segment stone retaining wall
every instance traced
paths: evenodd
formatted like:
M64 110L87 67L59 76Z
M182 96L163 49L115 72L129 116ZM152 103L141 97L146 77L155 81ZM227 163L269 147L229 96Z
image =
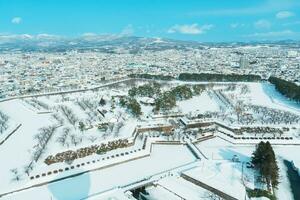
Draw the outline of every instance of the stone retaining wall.
M190 182L207 190L208 190L213 193L217 195L226 200L240 200L227 194L221 191L206 184L185 174L183 173L182 172L181 177Z

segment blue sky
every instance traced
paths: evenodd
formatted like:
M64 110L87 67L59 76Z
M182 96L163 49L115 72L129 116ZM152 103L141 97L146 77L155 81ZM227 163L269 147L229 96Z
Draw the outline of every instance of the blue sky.
M293 39L300 40L300 0L294 0L185 0L0 0L0 35L28 34L33 35L43 34L60 35L70 37L77 37L82 35L101 34L114 34L170 38L177 39L203 41L241 41Z

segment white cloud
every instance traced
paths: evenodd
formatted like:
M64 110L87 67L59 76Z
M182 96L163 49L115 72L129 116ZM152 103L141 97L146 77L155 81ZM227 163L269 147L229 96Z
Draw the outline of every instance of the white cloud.
M296 21L292 22L284 23L283 26L287 26L300 25L300 21Z
M288 18L294 16L294 13L289 11L281 11L277 13L276 16L277 19L283 19Z
M211 29L215 26L211 24L206 24L202 26L197 25L199 24L193 23L195 24L189 24L191 25L186 24L182 25L177 25L177 24L168 29L167 33L173 33L190 34L202 34Z
M275 31L260 33L255 33L247 35L244 35L244 37L253 38L270 39L268 38L278 38L282 37L282 38L296 35L296 33L290 30L285 30L281 31Z
M230 28L234 28L232 29L238 28L245 27L245 24L236 23L232 23L231 25L230 23Z
M98 35L96 33L88 32L86 33L84 33L80 36L85 37L93 37Z
M268 20L262 19L260 20L259 20L254 23L254 27L260 29L266 29L271 27L271 24Z
M129 36L134 34L134 29L132 25L133 24L129 24L121 31L120 35L125 36Z
M105 41L114 39L120 37L120 35L114 34L99 34L90 32L86 32L86 33L81 34L80 38L85 40L88 41Z
M62 37L62 36L50 34L44 33L39 34L35 35L35 38L41 40L54 40L61 39Z
M12 17L11 23L16 24L20 24L22 22L22 18L20 17L14 17L13 19Z
M33 39L34 37L33 35L27 34L2 34L4 35L0 35L0 39L23 39L21 40L29 39Z
M17 40L32 40L34 37L32 35L26 34L0 34L0 44Z
M1 35L0 33L0 43L19 40L34 41L38 41L36 40L43 41L53 41L58 40L63 38L63 37L58 35L54 35L43 33L41 34L34 35L28 34L5 34Z

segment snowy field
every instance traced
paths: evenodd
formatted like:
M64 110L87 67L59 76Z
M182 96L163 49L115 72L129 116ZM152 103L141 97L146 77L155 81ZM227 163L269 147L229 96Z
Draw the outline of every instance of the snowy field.
M245 187L242 182L242 169L241 165L231 162L222 162L218 161L208 162L203 161L202 166L184 172L184 174L189 176L208 185L229 195L237 199L245 199L246 193Z
M174 193L182 198L192 200L207 199L210 194L210 192L209 191L202 188L180 177L167 177L169 178L165 178L159 181L158 182L157 184L170 191L174 191Z
M247 162L251 160L252 153L255 149L255 146L251 145L234 145L224 140L217 137L216 138L199 143L197 146L200 150L209 160L213 160L215 162L226 162L231 161L235 154L239 158L241 162ZM273 147L276 154L278 163L280 170L280 180L279 188L277 191L277 195L278 199L294 200L293 199L286 172L287 170L283 163L283 159L290 160L300 161L300 157L297 155L300 150L300 146L273 145ZM245 171L248 169L244 167ZM229 170L224 170L227 171Z
M218 104L212 99L210 98L206 92L203 92L200 96L196 96L190 99L181 101L178 104L179 109L185 114L192 113L190 112L204 113L209 111L211 112L215 112L219 110Z

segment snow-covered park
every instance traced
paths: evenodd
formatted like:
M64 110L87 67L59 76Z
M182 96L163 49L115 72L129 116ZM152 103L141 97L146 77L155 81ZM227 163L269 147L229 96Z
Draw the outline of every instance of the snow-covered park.
M278 199L293 199L283 160L300 163L297 153L300 149L300 105L281 96L268 83L204 83L173 81L163 81L127 80L127 81L87 91L62 94L34 96L0 102L0 157L1 161L0 172L0 199L26 200L37 199L67 200L84 199L133 199L132 190L145 185L147 199L214 199L214 194L208 189L191 182L185 175L238 199L244 199L246 195L246 188L253 188L257 186L254 169L245 167L251 160L251 155L259 141L270 141L275 151L280 168L280 176L281 182L276 192Z

